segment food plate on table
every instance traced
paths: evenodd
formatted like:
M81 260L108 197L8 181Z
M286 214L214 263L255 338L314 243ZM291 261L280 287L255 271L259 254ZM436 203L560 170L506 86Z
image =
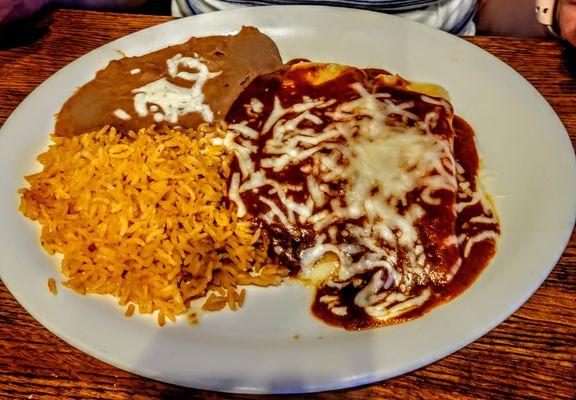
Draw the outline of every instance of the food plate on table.
M493 57L462 40L415 23L376 13L321 7L270 7L218 13L174 21L138 32L97 49L54 74L22 103L2 128L2 187L2 279L21 304L42 324L69 343L106 362L141 375L187 386L224 391L263 393L319 391L358 385L395 376L439 359L481 336L516 310L543 281L563 251L573 226L576 200L574 157L566 131L547 103L522 77ZM190 40L190 48L176 47L159 62L141 57L122 59L92 78L112 60L148 54ZM221 51L201 37L231 35ZM209 220L201 236L186 220L191 213L197 221ZM250 31L260 42L248 42L249 56L238 50ZM139 160L138 169L117 175L131 160ZM206 200L196 212L186 207L196 198ZM110 261L128 254L120 271ZM108 231L127 239L108 243ZM57 113L58 121L52 146L47 149ZM475 145L462 146L462 137L474 137ZM473 264L478 272L460 280ZM259 57L258 48L278 47ZM347 36L339 37L338 28L347 26ZM170 173L172 184L162 186ZM187 232L185 243L177 235Z

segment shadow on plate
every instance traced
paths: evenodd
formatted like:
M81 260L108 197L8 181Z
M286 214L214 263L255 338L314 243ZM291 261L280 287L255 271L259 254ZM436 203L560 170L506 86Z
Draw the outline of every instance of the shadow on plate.
M239 339L237 330L231 329L222 330L216 321L206 318L201 320L199 326L174 326L174 332L168 331L171 327L159 328L157 333L140 356L139 363L143 368L148 368L158 363L158 359L167 351L171 353L170 357L180 357L171 363L179 366L179 370L185 369L186 363L201 363L208 361L205 375L198 374L198 367L190 376L190 380L226 393L218 394L213 391L190 389L173 385L164 385L158 397L162 399L252 399L256 396L252 394L232 394L227 392L245 391L250 382L242 382L242 376L259 383L255 390L276 394L294 394L286 399L323 399L323 393L295 395L307 391L317 391L329 386L333 387L365 384L369 383L359 375L360 371L372 372L379 364L374 356L383 352L375 350L375 346L386 346L384 342L376 340L374 331L347 332L337 328L328 328L321 338L310 332L294 335L294 331L288 327L302 325L302 313L310 313L309 309L292 307L292 316L284 312L280 319L274 316L261 314L261 318L265 319L269 325L270 338L266 338L267 333L258 335L266 341L262 349L257 349L252 340L249 331L241 330ZM191 353L170 351L165 334L170 336L177 331L175 338L181 339L186 329L194 330L200 328L204 329L200 336L223 341L222 352L226 351L226 343L235 354L231 354L227 362L235 364L229 370L238 371L229 376L221 374L216 364L202 358L206 356L206 351L200 351L196 360ZM250 314L249 307L259 308L255 301L237 312L215 317L238 318L240 323L251 325L248 318L241 318L241 313L246 312ZM331 377L336 372L350 381L346 383ZM180 382L188 378L185 373L176 377ZM206 345L215 348L219 348L213 342ZM275 353L289 355L283 359ZM259 297L257 301L266 301L266 298ZM348 389L335 391L343 393ZM257 397L267 399L267 395ZM224 358L219 353L218 358Z

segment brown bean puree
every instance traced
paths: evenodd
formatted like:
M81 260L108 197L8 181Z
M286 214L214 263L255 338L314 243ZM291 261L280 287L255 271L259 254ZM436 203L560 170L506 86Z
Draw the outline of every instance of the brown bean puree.
M142 56L124 58L110 62L107 67L97 73L94 79L81 87L66 102L57 117L55 132L61 136L70 136L96 129L109 124L122 131L137 130L155 123L165 122L169 125L193 128L201 123L222 120L235 99L255 77L279 69L282 65L281 57L273 41L254 27L243 27L239 34L227 36L194 37L185 43L168 47Z

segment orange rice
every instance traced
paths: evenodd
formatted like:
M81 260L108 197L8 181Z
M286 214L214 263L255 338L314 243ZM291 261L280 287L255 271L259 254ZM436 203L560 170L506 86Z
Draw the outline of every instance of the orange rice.
M235 207L226 203L227 181L231 156L224 147L212 143L211 139L225 134L221 128L204 125L195 130L177 130L153 127L123 136L111 127L69 138L53 136L49 150L37 157L44 169L39 173L26 177L30 187L21 190L21 210L25 216L42 224L41 243L50 254L61 253L64 257L60 268L67 279L62 284L81 294L92 293L114 295L121 306L135 303L140 313L158 312L158 322L162 325L166 318L175 321L175 317L188 309L190 300L207 296L203 310L214 311L228 307L235 310L243 305L245 291L237 292L238 285L278 285L287 274L286 269L267 263L267 244L250 220L237 219ZM125 314L132 315L133 305Z
M55 280L53 278L49 278L48 281L48 287L50 291L53 295L57 295L57 289Z

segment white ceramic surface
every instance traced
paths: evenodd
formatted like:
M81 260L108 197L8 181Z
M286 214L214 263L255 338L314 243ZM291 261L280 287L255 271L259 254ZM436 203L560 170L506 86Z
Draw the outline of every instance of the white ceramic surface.
M576 168L573 148L561 122L538 92L508 66L478 48L456 37L390 16L362 11L319 7L266 7L209 14L173 21L138 32L101 47L70 64L38 87L9 118L0 132L0 269L2 280L21 304L43 325L70 344L106 362L141 375L186 386L224 391L264 393L316 391L354 386L392 377L425 365L454 352L490 330L517 309L542 283L561 255L573 227L576 207ZM311 292L293 283L274 289L249 290L245 308L236 313L223 312L205 316L195 328L183 321L160 328L148 317L125 318L111 299L95 296L80 297L61 287L57 296L50 294L45 283L51 276L61 280L56 259L49 257L40 247L38 226L19 215L17 190L26 184L22 177L39 169L34 157L46 148L56 113L76 87L91 79L96 71L123 52L128 55L138 55L186 40L190 35L201 36L236 32L242 25L255 25L275 40L285 61L295 57L389 69L414 80L436 82L448 89L458 114L467 119L476 130L478 146L484 162L483 180L492 196L501 219L502 235L497 256L475 284L460 297L419 319L400 325L363 332L348 332L323 325L309 315Z

